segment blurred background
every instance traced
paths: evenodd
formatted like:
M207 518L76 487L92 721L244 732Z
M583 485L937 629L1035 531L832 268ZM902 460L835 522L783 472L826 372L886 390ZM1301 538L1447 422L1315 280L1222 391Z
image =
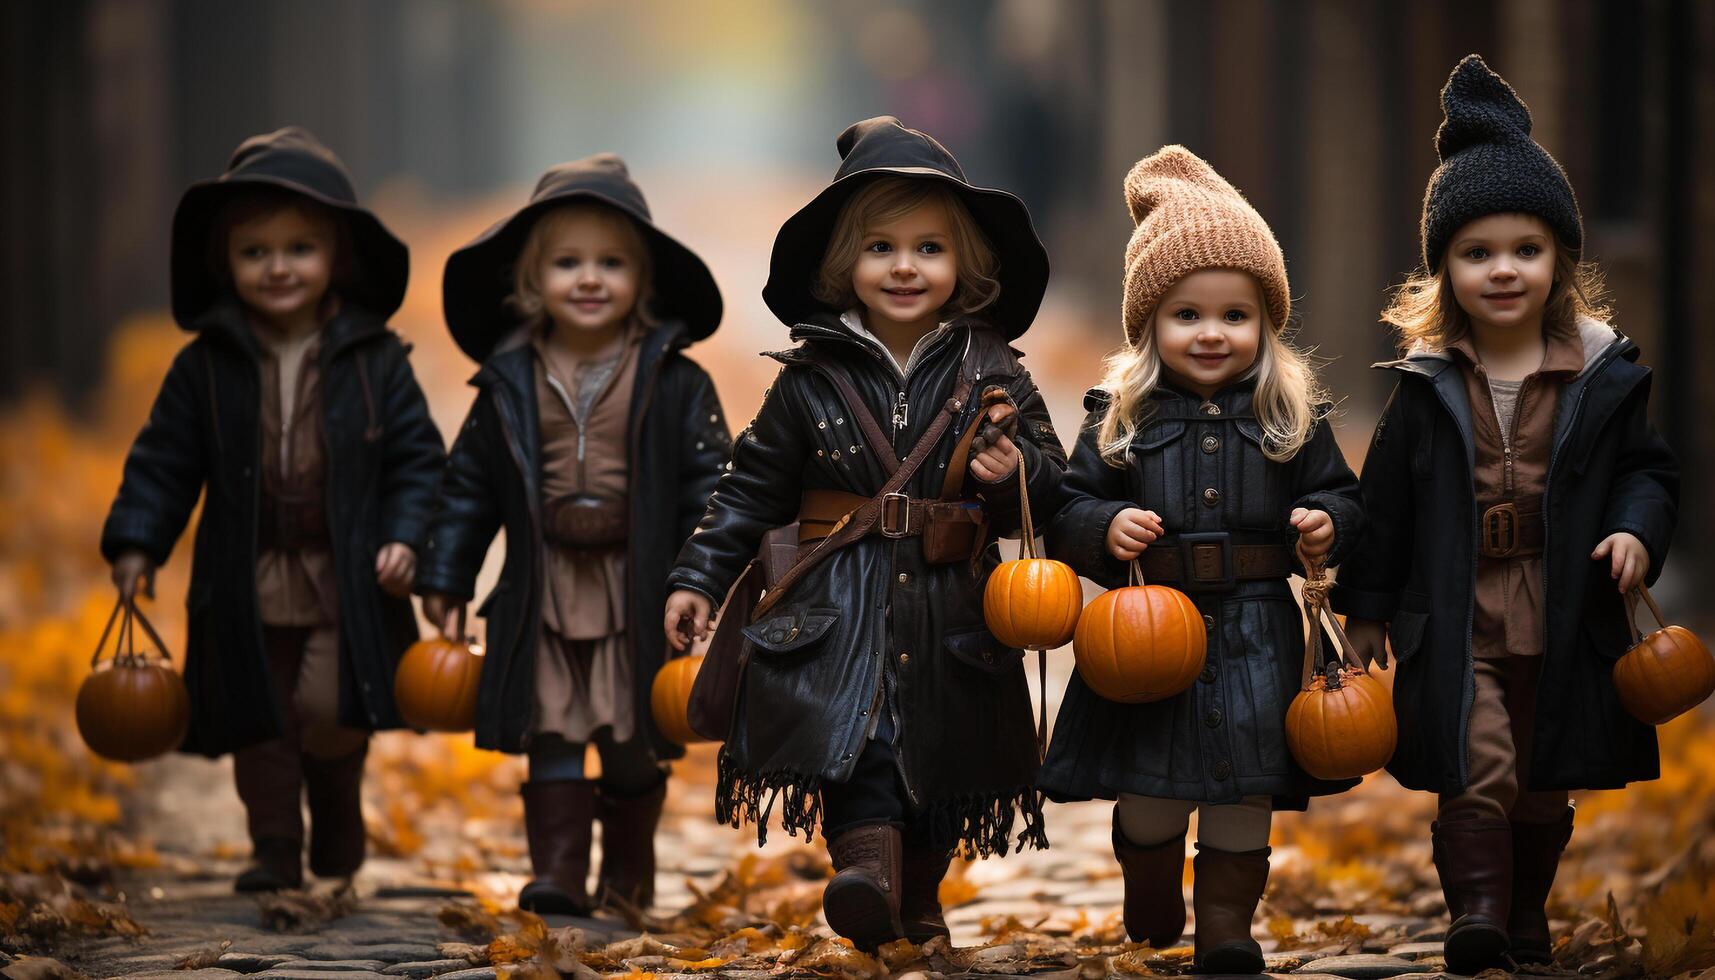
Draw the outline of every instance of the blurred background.
M1103 352L1119 344L1120 262L1129 227L1119 183L1130 164L1168 141L1186 144L1232 180L1271 223L1285 250L1304 343L1316 347L1343 405L1339 436L1356 467L1390 383L1367 366L1392 348L1376 314L1418 255L1418 220L1445 75L1463 54L1480 52L1529 102L1536 138L1565 165L1582 204L1590 256L1606 267L1617 325L1638 341L1656 377L1651 410L1685 467L1679 534L1658 597L1672 618L1709 631L1715 620L1697 598L1715 563L1709 500L1715 447L1715 341L1702 317L1715 260L1715 4L1681 0L1423 0L1366 3L1355 0L872 0L862 3L528 0L61 0L0 4L0 487L0 793L6 861L38 864L96 846L108 860L155 860L86 828L149 825L167 838L184 828L147 814L175 812L163 779L90 761L67 729L69 700L112 599L95 545L123 455L182 336L166 316L168 226L187 183L217 174L241 138L288 124L307 126L344 157L364 199L413 249L411 295L393 325L415 345L414 363L443 432L454 429L470 401L473 366L451 345L439 316L439 274L447 253L520 204L545 166L607 149L626 157L663 225L705 256L728 300L723 329L690 353L713 372L735 429L751 416L773 371L756 353L787 342L759 299L774 231L828 180L837 162L833 138L850 121L887 112L945 142L975 182L1016 191L1029 205L1055 265L1044 314L1020 344L1063 433L1074 433ZM496 765L465 742L431 758L404 747L373 765L427 797L453 786L466 796ZM162 572L157 616L177 643L187 547ZM423 846L403 813L374 834L401 854ZM1701 767L1662 787L1668 799L1711 795ZM1682 758L1714 741L1694 719ZM196 769L210 793L231 795L223 774ZM1676 814L1682 832L1706 818Z

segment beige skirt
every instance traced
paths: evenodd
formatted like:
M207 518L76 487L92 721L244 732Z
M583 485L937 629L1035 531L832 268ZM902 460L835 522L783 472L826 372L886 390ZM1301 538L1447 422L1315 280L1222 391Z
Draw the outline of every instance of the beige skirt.
M614 742L628 742L636 731L632 664L624 632L596 639L567 639L544 627L537 653L535 674L537 711L533 734L556 734L571 742L587 742L600 728L609 727Z

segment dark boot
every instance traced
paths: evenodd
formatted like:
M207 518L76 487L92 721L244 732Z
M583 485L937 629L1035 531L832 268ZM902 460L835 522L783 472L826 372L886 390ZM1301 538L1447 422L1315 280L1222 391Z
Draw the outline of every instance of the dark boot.
M1444 944L1449 971L1470 976L1503 963L1508 947L1508 916L1512 898L1512 828L1507 820L1466 812L1432 823L1432 852L1452 921Z
M901 884L899 891L899 914L904 938L919 946L936 936L950 939L950 932L945 922L939 895L939 888L947 873L952 856L951 852L908 843L903 848Z
M1228 974L1255 974L1263 972L1264 962L1260 945L1251 935L1251 925L1269 875L1271 847L1243 852L1229 852L1198 843L1193 872L1193 902L1195 914L1195 970L1201 973Z
M831 928L860 949L870 950L903 937L903 927L900 921L899 886L902 875L902 845L900 828L892 824L870 824L846 830L827 844L830 858L837 873L825 888L823 902L825 916Z
M361 788L367 749L366 745L343 757L332 759L317 759L308 755L303 756L303 769L310 816L309 867L316 876L326 878L341 878L353 876L364 861L366 850L366 836L361 803Z
M264 838L254 841L253 863L238 876L235 882L235 891L242 893L271 892L287 889L297 889L303 887L301 844L299 840L282 838Z
M1124 880L1124 923L1128 937L1135 942L1146 942L1156 950L1171 948L1182 935L1187 920L1183 894L1184 846L1186 837L1183 833L1165 842L1147 846L1134 845L1123 833L1116 818L1112 838L1114 854L1122 869Z
M595 802L595 785L589 780L528 781L520 787L525 809L525 825L534 878L520 891L519 908L539 913L585 916L592 910L587 888Z
M656 864L654 840L668 787L664 778L656 787L640 795L628 797L616 796L604 788L598 789L595 814L602 824L602 861L598 878L600 899L606 905L612 898L646 912L654 901Z
M1511 823L1513 880L1508 927L1510 939L1509 955L1519 964L1544 964L1552 962L1552 942L1545 908L1563 851L1573 832L1574 809L1568 806L1562 819L1548 824Z

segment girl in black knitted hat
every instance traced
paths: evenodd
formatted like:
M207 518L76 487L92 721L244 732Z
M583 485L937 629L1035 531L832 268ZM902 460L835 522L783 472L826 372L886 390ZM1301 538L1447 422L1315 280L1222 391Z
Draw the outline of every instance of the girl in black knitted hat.
M1446 116L1435 139L1441 162L1427 186L1421 230L1424 267L1399 290L1383 318L1398 330L1403 358L1378 365L1399 377L1362 468L1361 488L1371 530L1347 560L1331 599L1361 651L1385 661L1388 643L1400 669L1394 691L1400 743L1388 770L1405 786L1440 794L1433 853L1453 922L1445 944L1450 969L1468 975L1503 961L1548 962L1551 942L1544 906L1574 819L1567 791L1615 787L1659 775L1655 731L1623 710L1611 678L1613 663L1629 646L1625 596L1660 573L1674 529L1678 482L1675 458L1647 420L1650 375L1635 344L1604 321L1598 273L1582 259L1583 227L1573 191L1558 163L1530 137L1530 112L1506 83L1473 54L1456 67L1441 94Z

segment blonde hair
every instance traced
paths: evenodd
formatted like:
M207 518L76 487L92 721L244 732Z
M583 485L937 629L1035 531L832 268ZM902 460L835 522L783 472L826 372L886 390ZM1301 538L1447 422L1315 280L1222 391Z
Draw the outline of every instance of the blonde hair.
M631 320L649 326L655 325L655 318L651 310L653 270L652 258L637 224L620 210L592 201L575 201L545 210L536 219L525 239L513 268L513 291L504 302L529 326L539 326L547 319L539 279L539 267L542 254L568 225L578 218L594 214L616 230L639 266L637 299L631 314Z
M1320 383L1309 353L1296 347L1286 331L1269 322L1265 305L1257 359L1244 376L1257 379L1252 407L1263 430L1263 451L1267 458L1278 463L1291 460L1310 438L1316 424L1328 414L1329 394ZM1103 377L1098 386L1110 396L1097 430L1097 442L1102 459L1116 468L1124 465L1134 440L1151 419L1150 397L1162 380L1163 368L1155 342L1155 310L1150 311L1136 340L1106 356Z
M1448 269L1448 258L1445 253L1434 271L1419 267L1395 291L1379 319L1395 328L1399 350L1404 354L1414 349L1441 350L1463 337L1470 329L1470 317L1457 303ZM1555 237L1554 279L1542 313L1544 325L1574 325L1581 319L1607 320L1610 311L1601 303L1607 293L1604 278L1598 264L1582 260L1581 252Z
M852 285L852 271L859 259L867 229L905 217L923 206L940 203L948 218L957 273L957 284L944 309L957 314L972 314L992 304L1002 289L997 277L998 261L993 248L963 201L947 185L935 180L900 177L878 179L853 195L840 209L811 293L819 300L838 310L848 309L859 303Z

